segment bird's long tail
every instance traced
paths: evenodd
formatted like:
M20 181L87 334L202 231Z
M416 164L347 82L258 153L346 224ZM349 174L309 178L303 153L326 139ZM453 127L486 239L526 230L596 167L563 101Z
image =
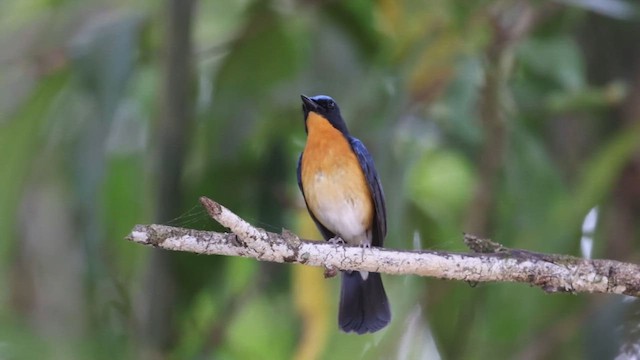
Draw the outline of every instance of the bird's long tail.
M383 328L390 322L391 316L388 300L379 273L369 273L365 280L359 272L354 271L352 272L343 272L340 303L338 316L340 329L346 332L354 332L361 334L371 332L375 332Z

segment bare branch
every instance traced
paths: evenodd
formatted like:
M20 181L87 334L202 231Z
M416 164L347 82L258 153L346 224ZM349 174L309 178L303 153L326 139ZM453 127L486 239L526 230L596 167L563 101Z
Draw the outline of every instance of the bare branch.
M465 234L465 243L471 248L482 253L461 253L438 251L406 251L378 248L367 249L299 239L296 235L286 230L279 234L254 227L220 204L203 197L201 201L211 216L222 225L230 229L231 233L210 232L159 225L136 225L127 239L139 243L169 250L183 251L212 255L242 256L259 260L283 263L296 263L341 270L371 271L397 275L416 275L471 282L519 282L539 287L547 292L594 293L613 293L640 297L640 265L609 260L586 260L570 256L536 253L524 250L508 249L496 243Z

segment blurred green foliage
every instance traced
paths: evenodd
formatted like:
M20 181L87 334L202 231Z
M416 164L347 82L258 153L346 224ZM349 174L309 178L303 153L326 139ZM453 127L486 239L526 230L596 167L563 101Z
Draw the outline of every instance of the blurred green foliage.
M383 359L612 358L632 335L624 334L638 305L614 297L552 295L516 284L467 284L412 277L385 277L395 318L387 330L361 337L339 333L335 323L338 283L293 266L258 263L252 260L165 253L122 240L134 224L155 222L160 206L171 209L170 225L216 229L197 204L198 196L210 196L258 226L277 232L284 227L313 238L295 183L295 165L305 137L298 94L328 94L338 100L352 133L363 140L373 155L384 185L389 215L388 247L464 250L460 233L471 231L516 248L580 255L581 222L592 207L600 209L593 256L638 261L640 232L640 60L640 24L637 4L625 2L448 1L270 1L196 2L191 16L192 67L171 73L168 54L180 57L171 43L172 2L127 2L6 0L0 3L0 168L0 359L160 359L213 358L217 359L290 358L296 355L330 359L357 358ZM168 174L158 147L167 146L165 120L185 130L186 152L173 160L179 174ZM162 179L178 175L177 199L167 203L158 187ZM186 95L189 119L172 118L171 98ZM499 166L485 168L484 156L496 156ZM187 89L173 88L176 78L186 79ZM505 143L491 150L491 139Z

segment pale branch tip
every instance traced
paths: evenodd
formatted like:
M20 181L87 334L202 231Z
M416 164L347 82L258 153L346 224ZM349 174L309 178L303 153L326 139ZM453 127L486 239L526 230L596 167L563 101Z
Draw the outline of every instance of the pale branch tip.
M398 250L386 248L372 248L368 249L324 242L303 240L285 228L280 235L253 226L223 206L203 196L200 201L212 218L231 231L227 233L197 230L159 225L136 225L127 238L131 241L164 249L214 255L239 256L280 263L296 263L322 267L332 270L367 271L398 275L416 275L470 282L518 282L538 287L549 293L559 292L578 293L604 293L621 294L640 297L640 265L604 259L589 260L566 255L546 254L517 249L511 249L487 239L482 239L470 234L464 234L464 242L474 252L464 253L437 251L426 251Z
M210 216L210 217L215 219L221 212L221 206L217 203L206 197L203 196L199 198L200 202Z

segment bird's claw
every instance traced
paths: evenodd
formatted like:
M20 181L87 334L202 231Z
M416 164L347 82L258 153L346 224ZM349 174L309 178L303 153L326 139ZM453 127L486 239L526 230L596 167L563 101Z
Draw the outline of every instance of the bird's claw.
M361 257L361 262L364 258L364 255L366 250L369 249L371 249L371 244L369 243L361 243L360 246L362 248Z
M333 245L345 245L346 242L340 237L336 235L336 236L333 237L327 240L327 242Z

